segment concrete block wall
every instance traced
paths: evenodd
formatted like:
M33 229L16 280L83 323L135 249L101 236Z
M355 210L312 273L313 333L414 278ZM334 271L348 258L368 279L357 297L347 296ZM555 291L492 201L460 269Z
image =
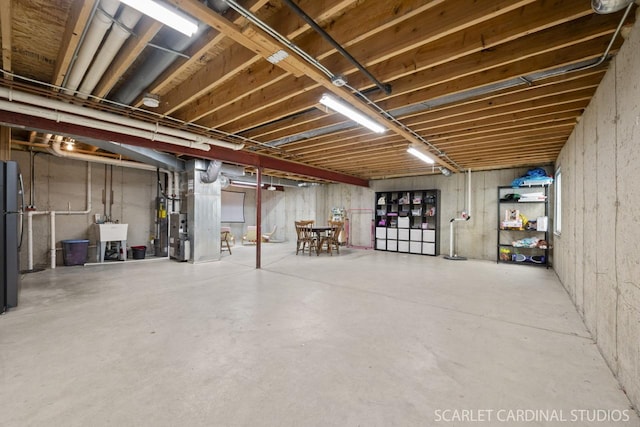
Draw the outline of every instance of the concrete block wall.
M471 220L464 222L458 222L454 224L454 250L458 255L470 258L495 261L497 254L497 224L498 220L497 191L497 186L509 186L514 179L527 173L528 167L502 170L471 172ZM370 184L373 192L399 190L424 189L437 189L441 190L440 235L440 253L444 255L449 253L450 241L450 219L460 217L462 211L466 209L466 174L458 173L447 177L443 175L430 175L374 181ZM541 165L549 174L552 170L551 166ZM372 195L370 203L374 203Z
M594 338L602 354L636 408L640 407L640 257L637 250L640 239L640 128L640 27L636 24L621 50L611 64L595 95L556 161L562 172L562 233L555 237L554 268Z
M262 204L262 229L263 233L271 232L276 225L276 231L272 236L273 239L282 241L286 240L286 220L285 216L286 206L286 199L289 194L288 189L284 192L280 191L270 191L263 189L261 194ZM220 225L229 227L235 240L235 244L242 244L242 235L246 234L247 226L256 226L256 191L253 189L246 189L230 186L222 191L242 192L245 194L244 203L244 209L245 223L223 223Z
M332 207L343 207L349 212L349 244L362 247L371 246L371 223L375 207L375 193L381 191L421 189L441 189L441 239L440 250L441 254L447 254L449 250L449 220L453 217L458 217L466 205L466 176L462 174L455 174L449 177L441 175L432 175L371 181L369 188L340 184L328 184L315 187L289 188L285 189L286 199L286 217L285 237L290 240L295 238L294 221L301 219L313 219L319 224L326 223ZM498 218L497 195L497 187L511 184L512 180L525 174L528 168L518 168L493 171L473 172L471 180L472 218L469 222L456 222L454 235L456 252L470 258L495 261L497 252L497 224ZM553 166L539 165L546 168L548 173L552 173Z
M113 196L114 202L111 211L113 220L129 224L127 246L137 245L148 246L150 237L154 232L154 211L156 191L156 172L113 166ZM86 209L87 162L56 157L48 154L37 154L34 161L35 169L34 203L38 211L81 211ZM63 265L63 254L60 241L70 239L90 239L89 258L90 262L96 259L96 235L93 226L96 214L104 215L103 194L105 187L105 165L91 163L91 213L79 215L55 215L55 236L57 249L56 264ZM48 268L50 264L49 248L50 236L50 221L48 215L35 215L33 219L33 260L35 268ZM28 152L12 151L12 159L19 163L25 186L25 203L29 205L31 198L30 182L31 178L30 157ZM26 219L24 241L20 254L21 269L27 269L27 248Z

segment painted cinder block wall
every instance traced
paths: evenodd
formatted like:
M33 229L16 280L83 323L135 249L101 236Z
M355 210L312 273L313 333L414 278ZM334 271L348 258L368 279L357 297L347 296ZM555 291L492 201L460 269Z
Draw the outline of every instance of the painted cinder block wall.
M57 257L57 265L63 265L62 240L75 239L90 239L89 262L94 262L96 258L96 232L93 226L96 214L104 215L103 192L105 188L113 190L113 204L110 209L113 220L129 224L127 246L149 246L149 237L154 234L154 216L157 178L155 172L106 165L91 162L91 213L79 215L55 215ZM61 158L45 153L38 153L34 159L34 172L35 184L33 188L35 206L38 211L82 211L86 209L87 161ZM50 234L50 222L49 215L35 215L33 219L33 259L35 268L48 268L50 264L49 250ZM19 163L25 186L25 204L29 204L32 197L31 180L30 153L14 150L11 158ZM21 269L27 269L27 240L25 215L25 229L24 240L20 254ZM105 173L108 179L105 184Z
M555 236L554 267L559 277L575 304L608 364L621 383L636 408L640 407L640 256L638 252L640 241L640 97L640 26L636 24L621 50L612 62L594 97L559 156L556 164L562 173L562 234Z
M300 219L313 219L319 224L325 224L332 207L344 207L350 214L350 243L356 246L371 246L371 220L375 207L375 193L381 191L432 189L439 189L441 193L441 201L440 254L447 254L449 249L449 220L455 216L459 216L466 206L466 175L461 173L446 177L442 174L370 181L370 188L339 184L331 184L314 187L286 188L286 210L285 237L289 240L295 239L294 221ZM454 236L457 252L470 258L495 261L496 257L498 209L497 202L497 187L511 184L514 179L525 174L529 168L515 168L502 170L473 172L471 179L472 219L467 222L456 222ZM541 165L550 174L553 170L553 165Z

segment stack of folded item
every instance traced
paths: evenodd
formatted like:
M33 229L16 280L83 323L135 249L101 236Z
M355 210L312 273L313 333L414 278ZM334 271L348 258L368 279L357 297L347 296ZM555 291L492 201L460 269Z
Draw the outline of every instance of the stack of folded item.
M521 195L518 201L521 202L529 202L546 201L546 196L541 192L534 192L530 193L526 193L522 194Z

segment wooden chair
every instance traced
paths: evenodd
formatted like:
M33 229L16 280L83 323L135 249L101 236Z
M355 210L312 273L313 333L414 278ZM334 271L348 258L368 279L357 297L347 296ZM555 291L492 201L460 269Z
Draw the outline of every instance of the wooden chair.
M262 242L269 242L271 238L271 237L275 232L277 228L277 224L276 226L275 224L271 232L266 233L262 234Z
M295 225L297 237L296 256L301 250L304 254L305 247L307 247L308 245L309 255L311 255L311 250L315 249L318 254L318 243L316 238L314 234L311 229L314 223L314 220L307 220L305 221L295 221Z
M321 247L326 244L327 250L332 256L332 250L334 247L339 255L339 237L344 225L344 223L340 221L328 221L328 225L332 227L327 236L323 240L320 246Z
M247 226L247 230L246 234L242 237L242 242L244 246L245 242L251 244L256 244L257 242L257 226Z
M230 255L232 254L231 247L230 249L230 244L231 232L229 227L221 227L221 252L226 250L229 251Z

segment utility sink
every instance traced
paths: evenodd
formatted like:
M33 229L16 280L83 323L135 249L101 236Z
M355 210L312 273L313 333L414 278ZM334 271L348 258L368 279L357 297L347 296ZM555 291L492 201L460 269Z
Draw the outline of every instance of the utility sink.
M127 250L126 243L127 238L128 224L104 223L106 224L96 224L98 232L98 239L97 261L102 263L104 260L107 242L116 241L118 250L120 252L119 259L122 260L126 260L126 254Z
M98 230L98 241L127 241L127 236L128 224L108 224L97 224Z

